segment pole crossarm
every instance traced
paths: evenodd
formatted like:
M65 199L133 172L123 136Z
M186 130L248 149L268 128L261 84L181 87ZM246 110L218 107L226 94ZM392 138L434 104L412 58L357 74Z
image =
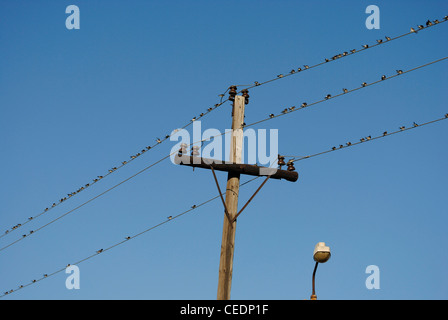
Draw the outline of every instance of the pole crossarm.
M283 179L292 182L298 181L298 173L295 171L281 170L283 169L268 168L255 165L222 162L218 160L184 155L181 156L177 155L174 160L175 164L189 166L196 168L210 169L212 168L217 171L222 171L248 175L255 176L270 176L270 179ZM262 174L262 172L267 173L269 174Z

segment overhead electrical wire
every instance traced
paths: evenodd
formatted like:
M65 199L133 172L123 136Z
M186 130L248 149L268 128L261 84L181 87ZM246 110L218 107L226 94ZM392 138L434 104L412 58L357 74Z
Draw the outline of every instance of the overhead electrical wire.
M364 51L384 43L386 43L420 31L440 24L444 22L448 21L448 16L445 16L442 21L436 20L432 21L428 20L425 25L419 25L416 29L412 28L410 32L405 33L395 37L385 37L386 40L378 39L375 44L369 45L363 45L363 49L358 50L354 49L341 53L337 54L330 58L326 58L323 62L310 66L304 65L303 69L301 68L291 70L288 74L281 74L274 78L260 83L256 81L254 85L239 85L247 88L248 89L260 86L279 79L307 70L314 68L332 61ZM156 144L148 146L137 153L130 156L129 160L122 161L120 165L113 167L107 171L109 172L99 176L90 182L61 198L50 206L46 207L43 211L36 215L30 216L27 220L17 224L9 228L2 234L0 234L0 238L21 227L51 210L86 189L128 164L149 150L170 138L171 134L167 134L162 138L156 138ZM200 119L229 100L223 100L224 96L230 87L228 87L224 93L219 95L221 97L220 102L209 108L204 112L193 118L185 125L179 129L184 129L190 125L195 121ZM251 124L245 126L248 126L268 120L267 119Z
M411 31L394 37L390 37L386 36L383 41L383 39L377 39L375 44L366 44L362 45L362 49L353 49L336 54L330 57L326 58L322 62L312 65L304 65L295 70L295 68L284 74L283 73L279 74L274 78L261 82L255 81L253 85L244 85L245 89L250 89L264 85L290 76L295 75L304 71L309 70L342 58L350 56L357 53L362 52L383 44L388 43L412 34L418 34L419 32L427 29L441 24L448 21L448 16L446 16L440 20L436 19L432 21L428 19L425 24L416 26L415 28L411 28Z
M64 197L55 202L50 206L47 207L42 211L38 214L31 216L24 221L15 225L12 227L8 228L5 232L0 235L0 239L1 238L22 227L28 223L38 218L48 212L52 209L63 203L84 190L92 186L113 173L120 169L124 166L130 163L145 153L167 140L178 131L186 128L192 124L195 121L205 116L229 100L223 100L224 95L230 89L227 89L224 93L219 95L221 97L220 102L209 108L204 112L193 118L185 125L179 129L173 130L172 134L165 135L164 138L156 138L156 143L148 146L137 153L130 156L130 159L121 162L121 165L116 166L109 169L108 168L108 172L95 178L90 182L79 188L75 191L68 194Z
M371 135L359 138L359 141L353 142L349 141L342 144L337 145L339 146L334 146L330 149L317 153L305 156L282 155L285 157L290 159L290 161L295 162L311 158L332 152L340 150L357 145L363 144L369 142L379 139L384 138L389 136L418 128L444 120L448 120L448 112L444 116L444 117L436 119L422 123L418 123L414 122L411 126L408 127L404 126L400 126L398 130L392 131L385 131L381 134L377 136L371 136Z
M34 279L27 283L20 285L16 289L11 289L0 294L0 298L4 297L41 281L57 274L63 271L68 267L72 265L78 265L81 263L91 259L103 253L121 245L127 242L151 231L159 227L180 217L187 214L200 207L215 200L225 193L225 192L200 203L192 205L189 209L183 211L176 215L167 217L167 218L159 223L152 226L142 231L131 236L126 236L123 240L119 241L108 247L95 250L95 253L89 255L71 264L67 264L66 266L51 273L45 273L39 278ZM260 177L255 177L241 184L240 186L244 186L255 180Z
M267 118L248 124L244 124L244 127L252 126L293 112L299 110L330 100L373 85L411 72L448 59L448 56L443 58L418 66L408 70L397 70L395 75L389 76L382 75L379 80L369 83L363 82L361 86L349 90L344 88L341 94L331 95L327 94L324 99L308 104L303 102L300 107L296 108L295 106L286 108L280 113L276 115L272 114ZM34 230L29 231L29 232L16 240L0 248L0 252L48 226L65 216L73 212L98 198L138 175L142 173L176 153L175 151L148 166L130 177L122 181L96 196L88 200L80 205ZM206 141L229 133L229 131L226 131L217 135L191 143L191 145Z
M108 247L96 250L95 253L91 254L76 262L72 265L78 265L99 255L123 244L161 226L190 212L222 196L226 192L224 192L201 203L192 205L189 209L185 210L174 216L169 216L164 220L159 223L131 236L127 236L122 240ZM398 130L390 132L385 131L380 135L373 137L369 136L361 138L359 142L349 143L351 142L339 146L339 148L334 147L328 150L307 156L297 156L283 155L293 159L289 160L294 162L311 158L331 152L371 141L395 134L418 128L444 120L448 119L448 112L444 117L418 124L414 122L412 126L408 127L402 126ZM45 273L39 278L33 280L28 283L19 286L15 289L11 289L0 295L0 299L4 297L45 279L55 275L65 270L72 264L68 264L63 268L59 269L51 273ZM243 186L261 177L255 177L241 184Z
M419 66L406 70L396 70L396 73L390 76L382 75L379 80L376 80L370 83L364 82L358 87L352 89L342 88L341 90L342 92L334 95L330 94L325 95L323 99L316 101L312 103L303 102L300 106L293 106L285 108L278 114L270 114L268 117L249 124L244 124L245 128L286 115L321 103L326 102L331 100L365 88L404 75L417 70L448 59L448 56L441 58Z

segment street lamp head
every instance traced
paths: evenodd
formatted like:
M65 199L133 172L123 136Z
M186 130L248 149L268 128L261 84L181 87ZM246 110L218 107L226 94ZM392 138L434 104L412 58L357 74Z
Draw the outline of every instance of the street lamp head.
M325 242L320 242L316 244L313 254L314 261L315 261L319 263L323 263L329 260L331 255L329 247L325 245Z

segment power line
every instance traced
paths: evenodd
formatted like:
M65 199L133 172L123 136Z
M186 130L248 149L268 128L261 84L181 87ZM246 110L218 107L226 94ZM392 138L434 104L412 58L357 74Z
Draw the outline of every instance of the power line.
M180 128L175 130L170 134L164 136L164 138L156 138L156 143L147 147L143 149L139 152L135 154L131 155L129 160L123 161L122 160L121 165L115 166L108 170L108 173L98 176L90 182L79 188L75 191L70 193L66 196L55 202L50 206L46 208L40 213L30 217L25 221L23 221L6 230L0 237L1 238L11 233L11 231L16 230L30 222L38 218L49 211L54 208L75 196L84 190L92 186L100 181L133 161L145 153L150 150L167 140L179 130L185 129L189 126L195 121L202 118L222 105L229 100L223 100L224 95L230 89L227 89L224 93L219 95L221 97L220 102L211 107L206 110L206 112L202 113L197 116L192 118L187 124Z
M108 251L142 235L178 218L189 213L214 200L226 193L224 192L201 203L192 205L189 209L183 211L176 215L167 217L165 220L142 231L132 236L127 236L122 240L106 248L97 250L95 253L85 257L77 262L73 263L73 265L77 265L93 258L104 252ZM72 264L69 264L65 267L57 270L51 273L45 274L41 277L33 280L27 284L21 285L15 289L12 289L3 293L0 297L1 298L25 288L57 274L65 270L65 269ZM259 178L260 177L255 177L241 184L241 186L247 185L251 182Z
M380 135L372 137L371 135L364 137L360 138L358 142L347 142L338 146L338 147L334 146L330 149L317 153L306 156L299 156L283 155L284 157L291 158L291 161L294 162L303 160L311 158L328 153L340 150L357 145L362 144L382 138L383 138L410 130L418 128L444 120L448 120L448 112L444 116L444 117L433 120L423 123L418 124L414 122L411 127L400 126L398 130L387 132L389 131L385 131Z
M259 82L255 81L253 85L242 85L247 89L251 89L257 87L300 73L304 71L309 70L342 58L350 56L357 53L362 52L375 47L404 37L412 34L416 34L419 32L435 26L448 21L448 16L446 16L440 21L437 19L433 21L428 20L424 25L418 25L413 32L411 27L411 31L394 37L390 37L386 36L385 40L381 39L376 40L376 43L372 44L366 44L362 45L362 49L353 49L336 54L329 58L325 58L322 62L312 65L305 65L297 69L293 69L287 73L283 74L279 74L274 78L267 80L263 82Z
M58 217L52 220L40 227L36 229L30 231L26 234L24 234L19 238L12 242L0 248L0 252L25 239L57 221L75 211L81 208L87 204L97 199L121 185L139 175L156 165L169 158L173 155L179 152L176 151L165 156L136 173L122 181L109 188L101 193L93 197L74 208L70 210ZM209 138L193 142L185 146L191 146L195 144L209 140ZM211 138L213 138L224 135L229 133L231 131L226 131L215 136Z
M413 68L405 71L401 70L396 70L396 74L389 76L384 75L378 80L374 81L370 83L364 82L358 87L350 89L343 88L341 93L334 95L328 94L322 99L309 104L304 102L298 107L294 106L283 109L280 113L276 114L270 114L267 118L248 124L243 125L245 128L251 126L286 115L296 111L316 105L336 98L376 84L381 83L394 78L431 65L448 59L448 56Z
M327 101L370 86L414 71L448 59L448 56L405 71L401 70L397 70L396 74L388 77L384 75L379 80L369 83L364 82L361 86L350 90L344 88L342 93L332 96L328 95L323 99L310 104L304 103L298 108L292 107L284 109L280 114L275 115L271 114L268 118L243 126L248 127L284 115ZM176 152L174 152L152 164L128 178L110 188L98 195L92 198L57 218L56 218L39 228L31 231L27 234L22 235L22 237L3 247L0 250L1 251L26 238L30 235L42 229L65 216L80 208L98 198L122 184L126 182L150 168L168 158ZM221 136L229 132L227 131L209 138L216 138L217 136ZM208 140L209 139L203 139L196 142L191 143L191 145Z
M448 119L448 112L444 117L418 124L414 122L412 126L407 128L402 125L398 130L390 132L384 131L383 134L373 137L369 136L361 138L359 142L355 142L353 143L349 142L344 145L340 145L339 148L334 147L328 150L307 156L296 156L284 155L284 157L293 158L290 160L294 162L307 159L342 149L389 136L395 134L418 128L444 120ZM224 192L197 205L193 205L188 209L174 216L169 216L165 220L142 231L132 236L128 236L124 239L104 249L99 249L94 253L74 263L74 265L78 265L83 262L88 260L127 242L161 226L190 212L222 196L226 192ZM1 298L52 276L64 271L70 264L65 267L48 274L44 274L41 278L33 280L25 285L20 285L17 289L13 289L5 292L0 297ZM259 178L258 176L241 184L243 186Z

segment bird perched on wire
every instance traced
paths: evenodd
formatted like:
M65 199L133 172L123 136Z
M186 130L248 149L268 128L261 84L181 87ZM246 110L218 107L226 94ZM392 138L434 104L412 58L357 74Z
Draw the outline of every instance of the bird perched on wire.
M404 130L405 128L405 126L401 126L400 129L400 130Z
M270 114L269 116L270 118L274 118L275 115L274 114Z
M410 29L410 33L411 32L417 33L417 32L412 26Z
M334 145L332 148L333 151L337 149Z
M370 47L366 44L361 46L366 49Z
M327 94L325 98L327 100L331 98L331 94Z
M385 80L386 78L386 76L384 74L381 78L381 80Z
M431 21L429 20L427 20L426 24L427 28L428 26L432 26L433 25Z
M379 44L380 44L384 41L382 39L378 39L377 42Z
M101 250L97 250L96 253L98 253L98 254L103 252L103 249L99 249Z
M389 133L386 131L385 131L383 132L383 136L385 136Z
M362 87L366 87L367 85L366 81L365 83L364 81L362 84Z
M388 42L389 40L390 42L391 38L387 36L385 37Z
M306 107L307 105L307 103L305 101L303 104L302 102L302 107Z
M171 220L172 218L172 216L167 217L168 220Z
M401 70L396 70L397 74L401 74L404 72Z
M413 121L413 126L416 127L418 126L418 124L414 122Z
M343 92L346 93L348 92L348 89L344 88L343 87Z
M419 30L420 29L424 29L424 26L422 25L418 25Z

